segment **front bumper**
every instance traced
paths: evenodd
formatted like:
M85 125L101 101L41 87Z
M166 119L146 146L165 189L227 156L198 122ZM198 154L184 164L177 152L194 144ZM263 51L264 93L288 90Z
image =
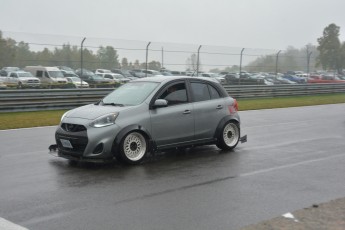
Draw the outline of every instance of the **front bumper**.
M87 129L81 125L76 125L84 128L72 130L73 129L68 130L64 125L60 125L57 129L55 135L56 142L57 146L57 156L72 160L91 162L103 162L115 159L114 158L114 153L112 152L112 148L116 134L120 128L116 125L100 128L93 128ZM70 143L70 146L65 144L66 141Z

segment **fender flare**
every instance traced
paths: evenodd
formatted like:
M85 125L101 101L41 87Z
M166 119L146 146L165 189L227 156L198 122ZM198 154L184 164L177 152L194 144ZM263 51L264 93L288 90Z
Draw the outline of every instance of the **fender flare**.
M240 123L240 121L238 117L236 116L230 115L228 115L224 117L219 123L216 129L214 136L215 139L219 140L219 138L222 134L222 130L226 123L228 123L230 121L234 121L238 123L239 125Z
M135 124L127 126L120 131L116 136L113 143L112 148L112 152L114 155L117 154L122 141L127 134L133 131L138 131L144 135L147 139L148 143L148 151L155 149L155 144L150 133L147 129L142 126L137 124Z

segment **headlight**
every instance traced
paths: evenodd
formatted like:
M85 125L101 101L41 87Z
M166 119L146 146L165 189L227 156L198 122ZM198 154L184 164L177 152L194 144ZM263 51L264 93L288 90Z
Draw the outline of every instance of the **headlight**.
M96 119L88 125L92 126L90 127L98 128L107 126L115 124L115 121L118 115L118 113L112 113L100 117Z

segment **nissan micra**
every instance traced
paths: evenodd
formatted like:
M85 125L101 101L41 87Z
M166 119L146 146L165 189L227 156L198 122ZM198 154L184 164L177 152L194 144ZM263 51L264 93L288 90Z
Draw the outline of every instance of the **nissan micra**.
M196 77L187 77L165 76L144 78L132 81L116 89L97 103L84 106L68 111L62 116L61 121L56 131L55 136L58 152L58 156L75 161L101 162L116 159L127 164L138 164L150 153L176 148L186 148L201 145L208 145L215 144L219 149L230 150L236 147L240 139L240 119L236 100L230 97L222 86L218 83L206 78Z

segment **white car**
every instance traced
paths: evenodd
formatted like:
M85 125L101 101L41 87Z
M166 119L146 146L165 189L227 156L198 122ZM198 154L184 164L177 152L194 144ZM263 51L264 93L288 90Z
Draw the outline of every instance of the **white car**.
M70 83L74 84L76 88L89 88L89 84L87 82L83 81L78 77L66 77L66 78L68 82L69 83Z
M114 73L98 73L96 74L104 78L105 79L109 79L114 81L118 83L126 83L130 81L130 79L124 77L123 75Z
M37 79L39 78L33 76L30 72L22 71L18 71L14 72L9 72L7 77L3 77L2 79L6 85L10 85L15 86L18 88L25 88L29 87L34 88L39 88L41 85L40 79Z

